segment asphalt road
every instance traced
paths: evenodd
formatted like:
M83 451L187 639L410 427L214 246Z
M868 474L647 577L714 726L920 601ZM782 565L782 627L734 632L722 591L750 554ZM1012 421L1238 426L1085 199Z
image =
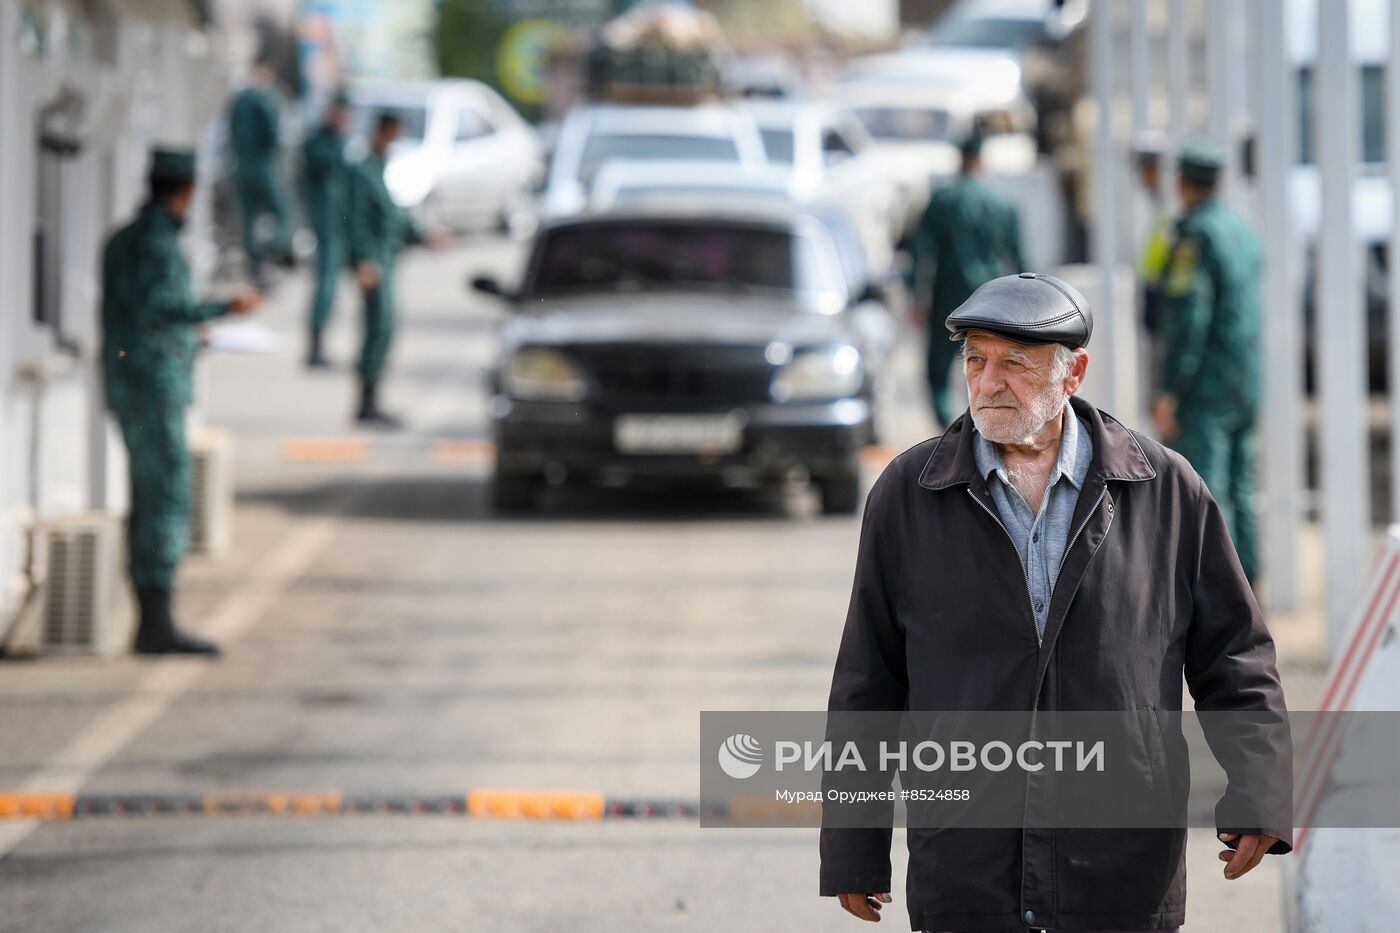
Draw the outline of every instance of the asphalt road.
M55 659L0 666L0 788L70 787L87 793L335 790L350 795L459 793L472 788L571 789L613 796L695 797L701 709L822 709L848 594L859 521L818 515L812 494L559 494L541 516L497 521L485 507L489 462L482 377L500 310L463 290L468 274L514 268L519 250L499 241L474 241L440 256L410 255L402 271L401 329L387 400L411 425L399 436L364 434L349 425L357 309L347 284L331 345L338 369L309 375L299 368L305 281L288 280L263 319L282 339L275 353L211 357L200 380L207 420L236 436L238 497L234 553L189 561L179 604L188 625L222 637L228 650L222 662ZM816 897L816 830L715 830L684 820L583 822L429 816L162 816L41 823L0 821L0 931L431 930L535 931L857 929L832 900ZM1190 932L1278 929L1278 868L1270 863L1240 883L1223 882L1208 832L1192 833ZM926 436L915 340L905 359L902 433L909 444ZM906 928L901 890L884 924ZM902 839L895 835L896 889L903 885Z

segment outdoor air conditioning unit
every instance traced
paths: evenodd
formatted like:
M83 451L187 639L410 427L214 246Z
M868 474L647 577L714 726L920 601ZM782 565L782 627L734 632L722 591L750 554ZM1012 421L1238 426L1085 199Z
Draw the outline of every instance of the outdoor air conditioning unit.
M203 428L192 432L190 442L192 478L189 552L217 557L225 555L231 546L233 499L232 466L232 440L226 429Z
M45 520L41 535L47 565L43 584L42 637L44 651L111 655L124 651L130 640L133 614L125 582L125 534L122 520L102 512L89 512Z

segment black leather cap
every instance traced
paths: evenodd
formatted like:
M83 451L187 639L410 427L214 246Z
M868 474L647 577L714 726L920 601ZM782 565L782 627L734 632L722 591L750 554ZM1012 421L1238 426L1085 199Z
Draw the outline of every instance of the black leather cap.
M1092 334L1093 322L1088 303L1080 292L1062 280L1046 274L1026 272L997 278L982 285L946 319L946 326L955 341L974 330L990 332L1022 344L1060 343L1073 348L1086 347Z

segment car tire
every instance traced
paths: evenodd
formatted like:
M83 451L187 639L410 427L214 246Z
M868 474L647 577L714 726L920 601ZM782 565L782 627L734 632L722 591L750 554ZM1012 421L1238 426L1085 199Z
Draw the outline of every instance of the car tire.
M853 462L840 471L817 478L817 483L821 496L821 510L824 515L849 515L857 512L861 504L861 483L858 462Z
M539 484L538 480L532 475L497 471L492 483L491 494L491 503L494 511L503 514L517 514L534 510L536 494Z

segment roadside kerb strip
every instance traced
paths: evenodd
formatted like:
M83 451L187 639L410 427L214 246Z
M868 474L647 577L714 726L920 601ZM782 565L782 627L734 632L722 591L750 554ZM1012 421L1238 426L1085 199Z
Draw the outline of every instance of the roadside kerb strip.
M589 792L481 789L462 794L344 794L336 792L229 791L201 795L176 793L79 794L25 792L0 794L0 820L57 821L92 818L159 816L334 816L384 814L462 815L490 819L577 821L608 819L698 819L698 802L666 798L611 798Z

